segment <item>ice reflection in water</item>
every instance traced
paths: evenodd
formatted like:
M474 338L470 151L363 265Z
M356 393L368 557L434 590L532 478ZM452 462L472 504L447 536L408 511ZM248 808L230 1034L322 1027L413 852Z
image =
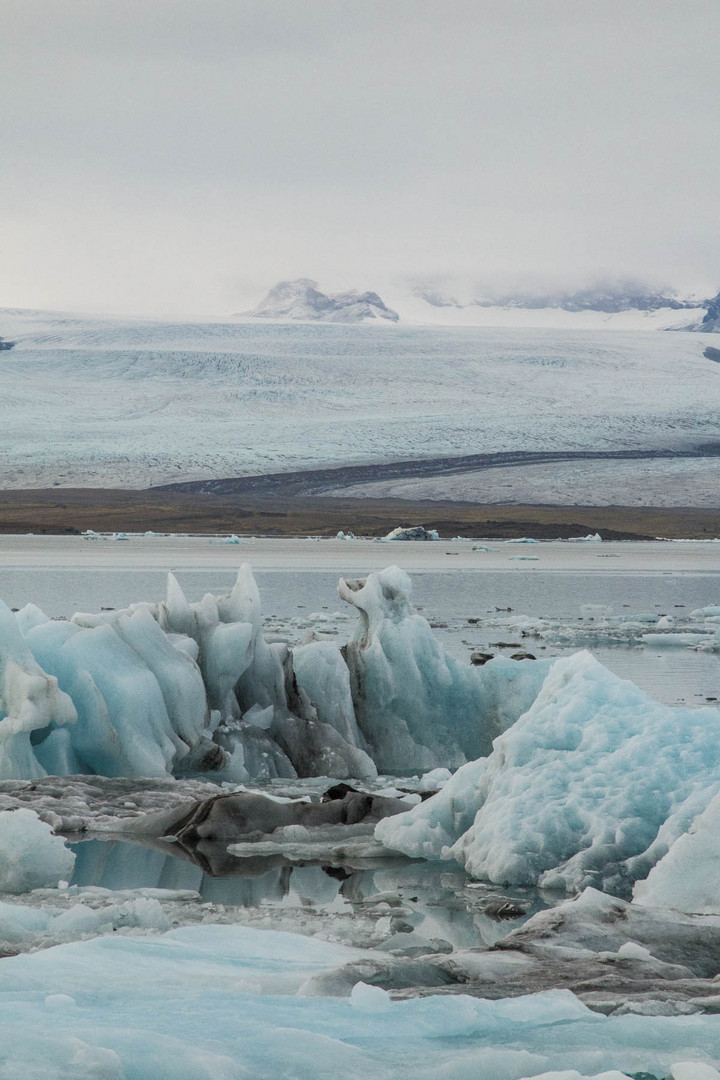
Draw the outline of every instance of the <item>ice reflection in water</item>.
M490 946L546 904L536 890L515 888L510 892L498 887L471 881L461 869L450 864L415 861L400 857L357 860L358 865L296 864L278 855L260 858L235 858L228 855L225 844L203 844L191 853L172 845L148 846L124 841L92 838L71 844L77 858L72 884L119 890L151 888L197 891L204 903L232 909L228 921L257 924L260 914L268 925L317 934L408 955L462 948ZM509 899L524 913L514 918L496 918L485 913L488 902L497 907Z

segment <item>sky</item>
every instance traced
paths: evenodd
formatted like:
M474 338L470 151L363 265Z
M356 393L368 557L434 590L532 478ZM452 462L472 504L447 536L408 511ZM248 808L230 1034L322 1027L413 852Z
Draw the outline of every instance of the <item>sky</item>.
M278 280L305 275L332 289L369 288L439 278L507 288L537 282L576 288L597 280L635 279L709 296L720 288L720 90L717 62L719 0L315 0L0 0L3 56L0 107L0 306L151 314L230 313L255 302Z

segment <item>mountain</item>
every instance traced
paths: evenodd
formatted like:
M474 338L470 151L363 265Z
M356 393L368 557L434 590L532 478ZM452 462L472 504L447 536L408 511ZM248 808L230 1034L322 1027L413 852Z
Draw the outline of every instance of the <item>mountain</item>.
M255 309L247 313L254 318L352 323L379 318L395 322L399 319L397 312L387 307L377 293L353 290L336 294L325 294L318 289L317 282L303 278L282 282L275 286Z
M710 301L707 306L707 311L700 325L694 328L700 332L720 332L720 291L715 298Z
M699 322L694 322L689 325L680 325L672 327L666 329L703 333L720 333L720 292L713 298L702 302L701 306L707 309L703 319ZM716 353L718 350L709 350ZM707 357L707 349L705 354Z
M570 292L527 292L488 294L460 302L453 296L436 287L418 286L414 289L414 294L432 306L461 308L478 307L510 308L531 310L558 309L570 312L592 311L610 314L628 311L656 311L662 309L678 310L703 308L708 302L692 299L680 299L670 292L664 293L633 285L619 285L612 287L586 288Z

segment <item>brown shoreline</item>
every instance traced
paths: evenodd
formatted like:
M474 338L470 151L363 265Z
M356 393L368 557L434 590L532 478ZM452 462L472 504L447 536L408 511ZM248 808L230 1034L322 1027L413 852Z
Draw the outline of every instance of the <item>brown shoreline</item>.
M334 536L340 529L362 535L382 535L398 525L419 524L438 529L442 538L461 535L502 539L530 535L539 538L564 538L598 532L604 539L652 539L656 537L706 539L720 536L720 508L516 505L494 505L446 501L387 499L357 499L295 495L221 495L151 489L145 490L76 488L0 490L0 533L78 533L91 528L97 531L220 533L278 536L309 535Z

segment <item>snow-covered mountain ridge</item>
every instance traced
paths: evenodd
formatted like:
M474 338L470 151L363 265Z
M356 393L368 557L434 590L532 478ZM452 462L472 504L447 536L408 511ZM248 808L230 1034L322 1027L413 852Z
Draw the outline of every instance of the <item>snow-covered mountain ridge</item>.
M313 280L303 278L281 282L272 289L258 306L246 314L254 318L283 320L342 322L356 322L378 318L396 322L399 318L397 312L387 307L377 293L352 290L331 295L321 292Z
M457 299L452 293L437 287L419 285L413 289L414 294L433 306L462 308L473 307L489 308L494 307L538 310L547 308L564 310L569 312L594 311L609 314L627 311L654 311L665 308L673 310L706 308L710 301L705 300L681 298L671 291L661 292L640 286L627 286L584 288L573 291L524 291L500 293L491 292L464 300Z
M701 324L693 329L702 332L720 332L720 291L717 295L707 306L707 310Z
M426 325L588 329L602 328L679 330L714 332L720 328L720 293L713 299L683 296L670 289L659 289L636 283L584 287L575 289L547 289L503 290L475 287L462 283L436 281L386 284L381 291L390 298L387 305L376 292L347 291L336 293L321 291L316 281L307 277L281 282L271 289L259 304L238 317L276 321L290 321L346 323L381 320Z
M597 328L679 330L695 332L717 332L720 328L720 293L711 299L680 295L671 289L660 290L641 285L631 284L563 290L532 290L505 291L431 282L411 284L402 297L391 295L391 300L403 320L441 325L458 325L554 328L561 329L593 329Z

